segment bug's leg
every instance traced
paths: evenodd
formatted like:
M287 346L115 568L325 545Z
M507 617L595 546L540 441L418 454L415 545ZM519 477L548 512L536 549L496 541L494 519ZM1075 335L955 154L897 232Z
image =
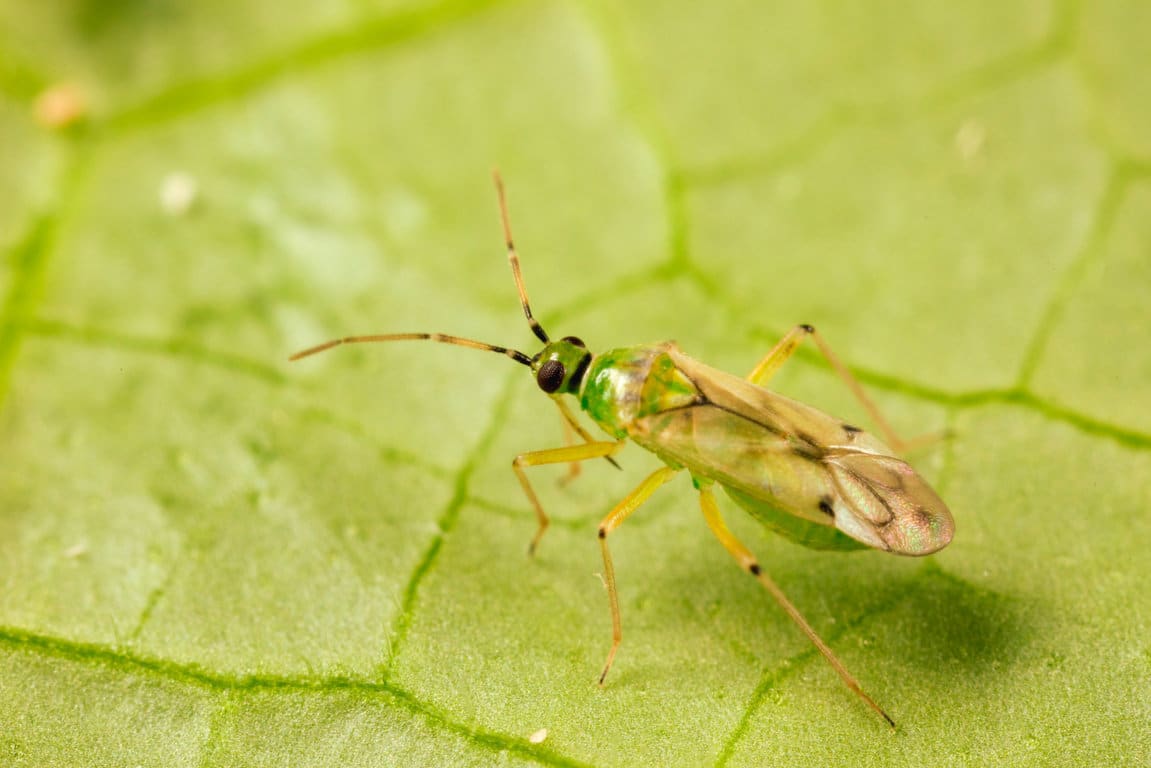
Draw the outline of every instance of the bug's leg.
M575 444L574 436L578 434L587 445L598 441L583 428L567 406L564 400L560 398L552 398L561 414L564 430L565 446ZM565 486L575 478L580 473L580 465L578 461L570 462L569 473L560 478L560 485ZM611 455L603 457L619 470L620 466Z
M763 387L779 369L794 353L804 339L811 337L821 353L863 406L882 433L886 442L900 454L920 443L919 438L907 442L897 434L855 377L841 360L834 353L818 331L812 325L800 324L791 329L759 362L746 379L755 384ZM928 442L935 436L928 436Z
M700 485L701 507L708 526L720 542L739 563L741 567L756 578L807 636L839 675L845 684L886 720L891 727L895 727L894 721L874 700L863 691L860 685L771 578L763 572L755 556L728 529L722 517L711 488L706 485Z
M574 461L569 464L569 469L567 473L559 478L558 484L563 487L580 475L581 466L579 462ZM575 444L576 435L571 425L566 419L562 418L562 408L561 410L561 419L565 446L570 446Z
M609 596L612 617L613 635L613 642L599 679L601 687L611 667L622 638L622 626L613 564L607 544L607 535L616 528L660 487L671 479L679 470L666 466L651 474L623 499L604 517L599 526L598 532L604 563L604 580Z
M807 325L798 325L792 329L774 345L770 351L760 360L745 379L759 386L765 386L779 369L794 353L805 337L814 331L814 327Z
M512 460L512 465L524 491L535 511L538 522L538 528L529 546L529 555L533 555L549 523L549 519L542 507L526 475L525 467L562 463L573 463L595 458L609 457L623 446L624 441L597 441L576 445L530 452L518 455Z

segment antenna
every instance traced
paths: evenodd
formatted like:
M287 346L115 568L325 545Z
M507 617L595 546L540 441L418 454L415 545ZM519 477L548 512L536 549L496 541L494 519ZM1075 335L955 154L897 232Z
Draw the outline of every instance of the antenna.
M492 174L497 191L501 218L507 250L508 260L511 267L524 314L534 334L545 344L551 340L540 324L533 316L521 272L520 262L513 242L503 181L498 169L493 169Z
M500 353L519 363L531 367L531 358L524 353L513 349L465 338L438 333L397 333L395 334L383 334L355 336L334 339L296 353L289 357L289 361L296 361L325 351L338 346L355 343L367 343L412 340L425 340Z
M385 342L411 340L425 340L500 353L523 365L531 367L533 358L520 351L475 340L439 333L394 333L350 336L331 340L296 353L289 357L289 361L296 361L345 344ZM509 261L525 316L534 334L546 344L550 341L548 335L532 314L528 297L523 282L519 260L513 243L503 183L498 170L492 170L498 196L501 219Z

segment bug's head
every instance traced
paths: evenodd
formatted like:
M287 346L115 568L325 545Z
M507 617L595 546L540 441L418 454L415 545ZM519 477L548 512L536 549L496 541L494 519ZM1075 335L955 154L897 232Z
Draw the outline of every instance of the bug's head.
M537 384L542 391L551 395L566 394L578 394L585 373L593 357L581 339L573 336L568 336L558 340L548 342L545 346L531 361L531 368Z

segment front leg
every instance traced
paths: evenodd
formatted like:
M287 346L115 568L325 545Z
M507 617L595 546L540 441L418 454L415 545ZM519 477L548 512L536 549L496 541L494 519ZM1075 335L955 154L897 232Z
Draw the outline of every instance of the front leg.
M525 467L562 463L573 463L595 458L609 458L623 447L624 441L598 441L563 447L529 452L517 455L513 460L512 465L524 491L535 511L538 522L538 529L529 546L529 555L533 555L549 523L549 519L542 507L526 475Z
M575 445L575 436L577 435L587 444L599 442L583 428L562 399L557 397L553 401L560 413L564 434L565 446ZM560 486L565 486L579 475L580 469L580 461L571 461L569 467L569 471L559 480ZM604 459L619 469L620 465L610 456L605 456Z

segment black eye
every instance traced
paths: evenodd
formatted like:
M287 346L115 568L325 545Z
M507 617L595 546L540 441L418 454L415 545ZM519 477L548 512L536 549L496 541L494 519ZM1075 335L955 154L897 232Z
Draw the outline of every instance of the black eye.
M573 336L565 336L562 340L570 343L574 345L582 348L586 348L586 344L580 338Z
M563 364L556 360L547 360L540 368L537 373L537 384L545 393L554 393L559 389L563 382L565 375L565 370Z

